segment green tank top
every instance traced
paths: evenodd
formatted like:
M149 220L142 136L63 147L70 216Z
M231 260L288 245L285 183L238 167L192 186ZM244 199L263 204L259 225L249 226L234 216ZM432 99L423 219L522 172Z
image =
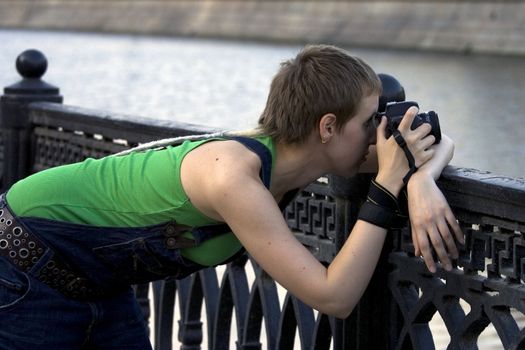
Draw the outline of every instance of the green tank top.
M22 217L39 217L58 221L104 227L140 227L158 224L174 220L181 224L192 226L201 226L219 223L206 216L194 207L183 190L180 178L180 165L186 154L206 142L218 139L209 139L200 141L187 141L176 147L170 146L164 149L130 153L124 156L109 156L99 159L87 159L81 162L57 167L36 173L14 184L6 195L6 199L15 214ZM241 244L231 232L211 239L194 248L182 249L182 255L201 265L212 266L225 260L234 254L241 248ZM270 136L256 138L267 147L272 155L272 170L275 160L275 148ZM185 237L191 237L191 232L186 232Z

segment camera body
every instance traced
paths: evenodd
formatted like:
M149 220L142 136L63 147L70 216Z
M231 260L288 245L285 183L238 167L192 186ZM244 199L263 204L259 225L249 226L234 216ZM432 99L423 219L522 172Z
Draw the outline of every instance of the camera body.
M413 101L404 101L400 102L387 102L384 112L379 113L380 116L386 116L387 122L386 137L389 138L393 130L397 129L403 117L409 108L413 106L419 108L418 104ZM434 136L436 145L441 141L441 133L438 115L433 111L418 113L415 117L411 126L411 130L415 129L424 123L427 123L431 125L431 130L430 134Z
M387 127L387 138L391 135L393 130L397 129L403 117L408 109L413 106L419 108L418 104L413 101L405 101L405 91L403 87L397 79L389 74L379 73L378 76L380 78L382 85L382 93L379 99L378 117L386 116L388 122ZM441 139L441 132L437 113L433 111L426 112L417 114L411 126L412 130L424 123L429 123L432 128L430 134L435 137L435 143L439 143Z

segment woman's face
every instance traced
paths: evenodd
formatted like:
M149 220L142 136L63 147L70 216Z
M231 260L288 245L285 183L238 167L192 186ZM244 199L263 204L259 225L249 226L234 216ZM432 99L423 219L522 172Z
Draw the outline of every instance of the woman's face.
M372 119L377 112L379 96L376 93L363 98L357 112L343 127L340 131L336 133L330 142L333 147L331 154L333 155L334 174L344 176L351 176L357 173L361 164L366 160L366 156L370 145L375 144L376 140L376 129L373 124Z

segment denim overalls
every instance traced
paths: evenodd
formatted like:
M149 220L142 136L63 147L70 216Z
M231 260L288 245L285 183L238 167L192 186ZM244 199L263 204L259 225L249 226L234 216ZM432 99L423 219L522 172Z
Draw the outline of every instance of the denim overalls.
M168 277L183 278L204 267L181 256L180 248L195 246L213 237L231 231L226 224L191 228L171 222L153 226L132 228L99 227L61 222L40 218L16 217L12 220L23 229L20 233L34 235L43 245L38 253L34 245L24 245L23 253L28 252L29 265L15 266L14 261L22 253L22 249L16 250L12 229L8 240L1 228L7 224L0 221L0 276L0 350L30 349L34 350L43 349L50 350L91 348L104 349L151 349L142 314L135 300L131 285L162 279ZM231 137L257 153L262 163L260 176L265 186L269 189L272 161L272 155L265 145L253 139L244 137ZM181 237L181 232L192 230L194 240ZM3 195L0 201L0 210L8 210ZM241 254L243 250L229 259L224 264Z

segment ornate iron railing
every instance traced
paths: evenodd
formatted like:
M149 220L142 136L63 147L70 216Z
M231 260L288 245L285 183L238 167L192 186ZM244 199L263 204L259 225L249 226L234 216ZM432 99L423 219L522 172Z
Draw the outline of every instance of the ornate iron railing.
M391 232L367 291L348 320L340 320L317 313L289 294L283 294L275 282L248 257L241 258L223 268L203 270L183 280L164 280L136 287L137 296L151 327L151 337L157 349L172 349L174 323L178 317L177 337L182 349L228 349L234 347L241 349L291 349L299 345L304 349L431 349L435 347L429 322L438 312L450 336L449 349L478 349L478 335L490 324L494 327L504 349L525 348L525 337L521 317L524 312L525 241L523 235L525 224L525 180L504 178L474 170L448 167L438 182L467 236L455 269L449 273L439 267L436 274L430 274L419 257L414 257L409 227ZM21 177L54 166L79 161L88 157L102 157L154 139L215 131L209 128L182 123L152 120L62 105L58 89L43 82L42 58L35 52L24 54L19 70L25 79L5 89L0 101L1 148L0 159L3 191ZM361 176L350 179L330 177L311 184L299 194L284 212L285 218L298 239L324 264L329 264L345 240L355 221L357 211L367 189L369 176ZM151 314L149 294L153 296Z

